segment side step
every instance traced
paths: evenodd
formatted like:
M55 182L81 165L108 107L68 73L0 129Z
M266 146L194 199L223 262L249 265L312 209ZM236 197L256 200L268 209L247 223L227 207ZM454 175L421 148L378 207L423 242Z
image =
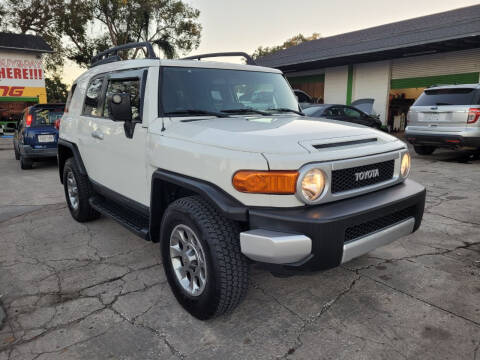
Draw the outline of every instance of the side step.
M112 201L102 199L97 197L89 198L89 202L92 207L103 215L113 218L115 220L138 236L146 240L149 240L149 219L146 217L141 215L137 212L120 205Z

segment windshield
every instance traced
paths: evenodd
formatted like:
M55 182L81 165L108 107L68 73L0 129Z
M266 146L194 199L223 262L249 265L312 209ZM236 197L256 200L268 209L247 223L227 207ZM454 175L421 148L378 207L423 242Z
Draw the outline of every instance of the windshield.
M52 108L38 109L34 111L33 116L33 121L31 126L54 126L57 119L61 118L64 112L64 107L58 108Z
M423 94L415 101L414 106L429 106L452 105L470 105L478 103L475 89L469 88L451 88L447 89L425 90Z
M275 112L275 109L297 111L299 110L297 101L290 87L282 75L278 73L200 68L172 67L164 67L162 73L163 77L162 86L162 98L163 114L173 116L184 116L188 112L192 115L194 110L220 113L225 112L231 114L236 112L245 114L249 109L259 114L264 111Z

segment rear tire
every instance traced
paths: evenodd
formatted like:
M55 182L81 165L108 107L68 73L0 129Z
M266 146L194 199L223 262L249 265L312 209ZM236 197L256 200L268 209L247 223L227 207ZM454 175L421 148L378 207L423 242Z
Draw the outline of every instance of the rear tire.
M243 300L248 289L248 263L240 249L239 235L240 231L237 224L221 215L212 205L197 195L176 200L167 208L162 223L160 244L165 272L172 291L180 304L191 314L198 319L205 320L230 312Z
M19 158L20 162L20 166L22 170L25 170L32 169L33 165L33 161L30 159L23 157L25 156L20 155Z
M20 155L15 145L14 146L14 150L15 158L16 160L20 160Z
M430 155L435 151L436 147L432 146L414 146L414 149L417 154L422 155Z
M72 217L79 222L85 222L97 219L100 215L97 211L90 206L89 200L94 194L94 192L87 176L81 174L73 158L68 158L65 163L63 173L63 182L66 200Z

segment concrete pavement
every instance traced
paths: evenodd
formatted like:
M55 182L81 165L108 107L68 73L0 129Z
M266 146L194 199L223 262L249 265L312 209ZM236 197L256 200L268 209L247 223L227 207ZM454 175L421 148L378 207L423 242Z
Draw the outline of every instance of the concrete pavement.
M195 320L177 304L166 282L157 245L140 240L110 219L104 218L85 224L75 223L66 207L55 163L40 163L32 171L22 171L13 157L13 151L3 150L0 155L0 298L8 316L0 333L0 360L103 359L330 359L480 359L480 161L467 159L456 153L443 152L427 157L415 157L411 177L428 187L427 207L422 227L414 234L335 269L303 276L277 278L260 269L252 268L250 289L246 299L233 314L206 322Z

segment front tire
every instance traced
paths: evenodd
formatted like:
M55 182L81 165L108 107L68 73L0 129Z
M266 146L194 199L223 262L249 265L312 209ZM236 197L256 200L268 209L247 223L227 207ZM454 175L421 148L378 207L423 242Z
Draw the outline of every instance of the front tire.
M165 272L172 291L179 302L188 312L197 318L203 320L209 319L232 311L244 298L248 289L248 262L241 252L239 240L239 229L236 223L224 217L209 203L197 195L176 200L167 208L162 223L160 244Z
M89 205L89 198L93 196L93 190L87 176L81 174L73 158L68 158L65 163L63 173L63 182L66 200L72 217L79 222L86 222L97 218L101 215Z
M432 146L414 146L414 149L417 154L422 155L430 155L435 151L436 147Z

